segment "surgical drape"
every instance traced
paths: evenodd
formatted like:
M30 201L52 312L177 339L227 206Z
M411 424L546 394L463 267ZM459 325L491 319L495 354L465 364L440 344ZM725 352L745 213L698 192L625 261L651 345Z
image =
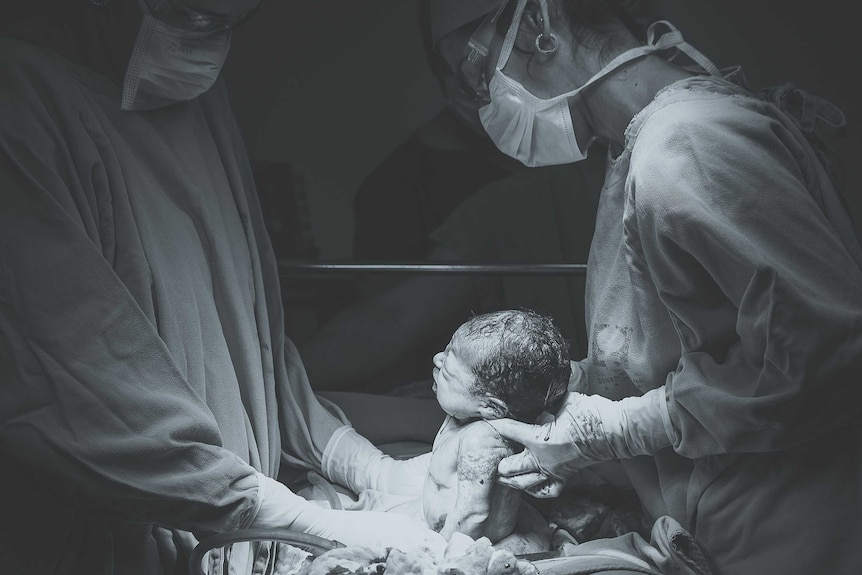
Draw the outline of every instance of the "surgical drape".
M195 534L245 526L256 502L256 469L274 478L284 457L298 466L317 467L331 433L347 422L338 409L321 405L309 387L295 348L285 337L276 265L254 190L253 176L222 82L198 99L142 114L119 111L119 87L102 76L47 51L16 40L0 38L0 357L3 361L0 388L0 446L4 460L0 561L32 547L32 567L130 573L180 573Z

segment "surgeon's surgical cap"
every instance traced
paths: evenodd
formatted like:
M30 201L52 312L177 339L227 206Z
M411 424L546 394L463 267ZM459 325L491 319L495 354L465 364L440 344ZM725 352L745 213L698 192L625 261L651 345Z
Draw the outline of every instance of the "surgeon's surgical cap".
M430 22L433 45L436 46L439 39L462 26L480 18L493 11L498 7L500 0L430 0L429 10L430 14Z

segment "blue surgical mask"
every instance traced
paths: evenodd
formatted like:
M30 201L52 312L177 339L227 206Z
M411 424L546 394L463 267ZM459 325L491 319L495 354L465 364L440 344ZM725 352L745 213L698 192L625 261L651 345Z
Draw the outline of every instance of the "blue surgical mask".
M210 32L190 31L172 27L151 15L144 0L140 0L144 14L143 19L124 79L121 106L122 110L145 111L192 99L208 91L215 82L222 68L230 47L231 35L229 29Z

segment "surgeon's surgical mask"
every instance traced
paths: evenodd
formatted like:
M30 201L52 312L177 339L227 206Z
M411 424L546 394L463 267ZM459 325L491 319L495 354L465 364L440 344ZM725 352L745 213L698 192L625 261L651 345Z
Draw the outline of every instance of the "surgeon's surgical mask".
M518 0L513 19L500 53L494 73L488 86L490 102L479 110L480 119L488 134L502 152L531 167L572 163L584 160L595 137L579 143L573 124L568 100L625 64L653 53L673 48L680 50L711 74L721 74L709 60L683 41L682 36L670 22L662 21L652 24L648 31L648 44L627 51L619 55L579 88L549 99L538 98L502 71L508 61L517 37L521 19L527 0ZM666 26L670 31L657 37L656 29L660 25ZM536 42L539 48L544 40L541 34ZM557 40L551 35L552 45Z
M145 111L192 99L204 93L211 88L220 73L230 47L231 30L250 16L253 11L232 19L195 13L179 4L177 0L159 0L157 11L152 10L145 0L139 0L143 13L143 19L124 79L121 109L128 111Z

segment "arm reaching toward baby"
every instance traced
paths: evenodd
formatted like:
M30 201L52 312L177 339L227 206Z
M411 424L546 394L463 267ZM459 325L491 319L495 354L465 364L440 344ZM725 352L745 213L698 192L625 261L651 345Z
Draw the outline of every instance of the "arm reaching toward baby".
M385 454L372 443L349 426L345 426L335 431L322 455L322 470L325 477L350 489L357 494L367 489L372 489L390 494L421 497L431 457L431 452L406 460L397 460Z
M524 446L525 450L503 460L499 465L500 483L520 489L529 489L531 494L541 497L556 497L565 481L579 469L597 463L653 454L660 449L670 446L673 433L667 409L664 387L660 387L641 396L625 398L619 401L612 401L598 395L586 395L572 391L555 417L543 424L531 425L512 420L499 420L492 423L501 435Z
M406 551L428 548L436 556L441 556L446 545L445 540L437 533L429 529L420 522L399 514L369 511L347 511L322 508L293 493L284 484L258 473L259 485L258 506L250 528L285 528L338 541L349 546L363 546L382 549L392 547Z

